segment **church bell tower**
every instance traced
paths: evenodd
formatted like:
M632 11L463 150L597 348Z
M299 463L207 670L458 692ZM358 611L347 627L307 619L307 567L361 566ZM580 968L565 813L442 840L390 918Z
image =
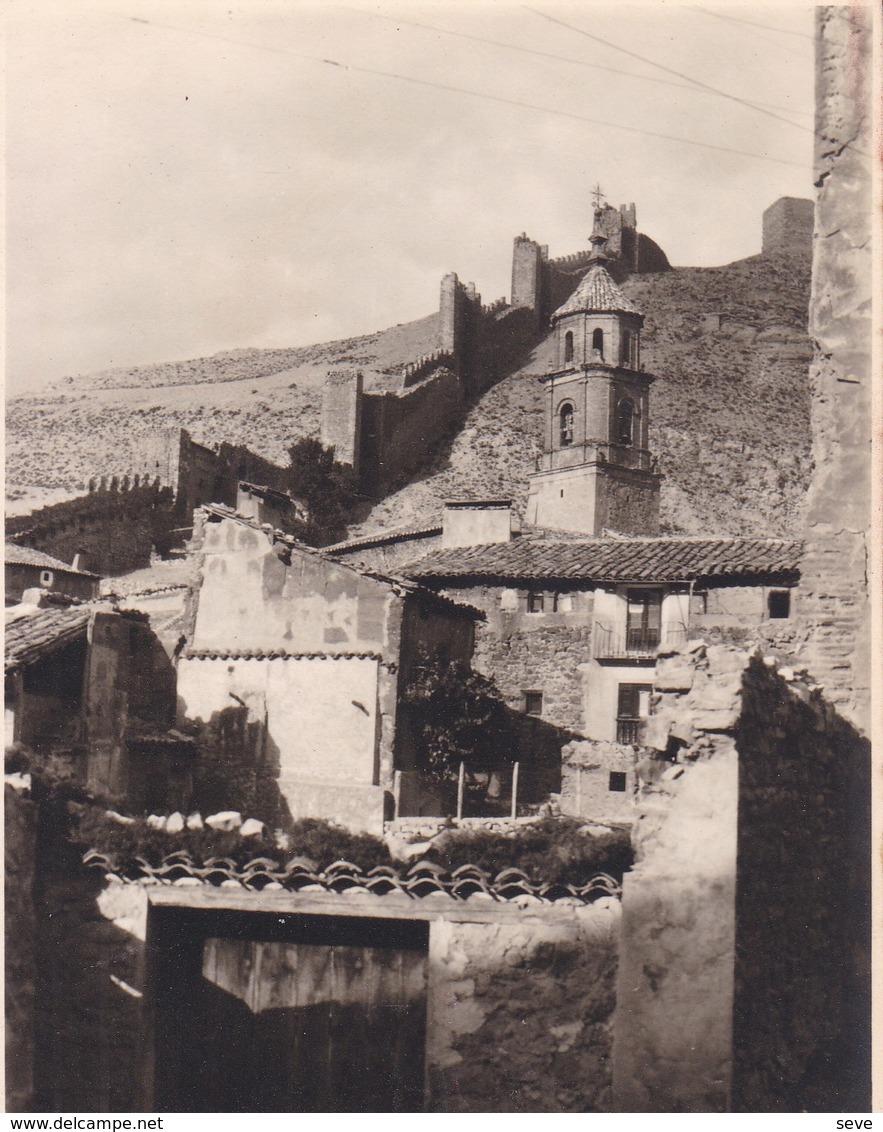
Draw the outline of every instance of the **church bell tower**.
M639 340L644 317L609 275L600 211L596 209L589 268L571 297L552 314L557 350L556 368L544 376L545 428L543 449L536 472L530 476L527 521L536 525L598 536L606 530L632 535L658 535L660 476L655 472L648 447L649 391L654 378L641 369Z

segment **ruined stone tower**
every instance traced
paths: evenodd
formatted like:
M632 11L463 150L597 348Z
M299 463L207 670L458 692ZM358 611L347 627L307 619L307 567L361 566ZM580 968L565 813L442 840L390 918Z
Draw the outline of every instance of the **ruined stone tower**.
M648 447L649 389L654 378L640 369L640 333L644 316L618 287L607 270L606 240L600 210L596 211L589 268L576 290L551 316L556 334L557 368L544 377L546 412L544 443L537 471L530 478L527 520L538 525L596 535L608 529L627 534L658 535L660 476L652 470Z

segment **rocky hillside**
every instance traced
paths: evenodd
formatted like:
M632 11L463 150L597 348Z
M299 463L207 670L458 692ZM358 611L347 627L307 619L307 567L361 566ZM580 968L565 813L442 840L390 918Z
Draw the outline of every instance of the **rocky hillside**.
M94 474L130 474L138 470L136 451L142 438L157 429L185 426L196 441L210 445L225 441L244 444L269 459L285 463L287 446L299 436L318 434L320 390L329 367L362 368L368 388L382 388L397 380L403 364L436 348L437 314L372 335L289 350L239 350L208 357L65 378L36 395L15 397L7 403L7 507L16 513L78 493Z
M786 263L757 257L714 269L681 268L665 274L632 277L624 288L646 314L643 348L644 367L658 377L651 394L651 445L664 475L662 506L665 530L684 533L794 533L809 474L809 396L806 376L811 350L806 330L810 264ZM37 397L18 397L7 406L8 491L76 489L97 472L124 471L137 438L156 428L183 425L203 443L237 441L278 462L295 437L318 433L320 386L329 367L361 367L370 387L388 385L403 363L436 346L436 315L376 334L312 347L279 351L238 351L209 358L68 379ZM423 521L438 513L446 496L509 495L522 506L542 431L539 376L549 368L553 343L546 337L523 366L473 404L459 433L419 478L376 505L358 530Z
M669 533L795 534L810 471L809 397L807 371L812 349L806 332L809 279L808 263L780 264L758 256L715 269L681 268L665 274L632 277L623 287L646 315L642 346L644 368L658 377L651 391L651 447L665 476L662 491L662 524ZM552 335L540 344L526 364L485 395L470 411L461 432L420 481L409 485L377 505L360 531L395 523L412 523L440 513L442 499L472 494L510 496L523 508L527 492L526 478L540 449L542 427L539 376L547 371L553 356Z

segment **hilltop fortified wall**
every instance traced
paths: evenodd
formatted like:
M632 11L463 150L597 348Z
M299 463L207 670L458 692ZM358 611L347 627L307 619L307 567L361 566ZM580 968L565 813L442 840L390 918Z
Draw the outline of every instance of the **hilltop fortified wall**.
M214 449L194 442L185 428L159 432L143 444L134 474L94 477L89 483L88 494L39 509L32 514L7 520L6 537L15 543L38 549L69 562L77 554L83 555L88 568L102 575L116 575L148 565L153 549L163 553L182 542L196 507L211 502L236 506L238 484L241 480L283 490L285 470L244 447L224 442Z
M454 272L444 276L440 286L438 349L404 366L398 390L366 391L359 373L330 373L323 390L322 443L334 447L337 460L352 465L365 495L382 496L418 469L460 421L464 407L491 387L526 355L545 333L551 313L572 294L587 266L591 249L550 261L547 249L522 234L514 240L511 302L503 298L484 306L473 282L463 283ZM652 240L637 231L634 204L617 209L607 205L602 213L613 274L619 281L636 272L658 272L670 269L666 255Z

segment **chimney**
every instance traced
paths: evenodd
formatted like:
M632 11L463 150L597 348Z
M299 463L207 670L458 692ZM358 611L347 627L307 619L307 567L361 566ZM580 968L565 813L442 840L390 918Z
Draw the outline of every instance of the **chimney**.
M84 572L89 572L88 560L87 555L83 552L78 552L73 556L72 567L73 570Z
M508 499L492 499L488 500L449 500L445 502L443 521L442 547L463 547L511 541L513 527L512 520L512 501Z

